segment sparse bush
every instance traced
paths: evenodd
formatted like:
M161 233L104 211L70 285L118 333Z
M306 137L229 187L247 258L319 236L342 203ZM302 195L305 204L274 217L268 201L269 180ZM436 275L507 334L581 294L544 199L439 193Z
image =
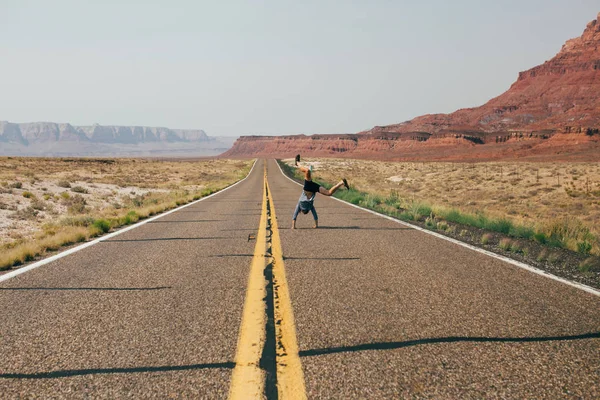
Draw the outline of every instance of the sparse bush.
M583 242L577 242L577 248L579 253L588 254L589 254L592 248L592 244L587 241L584 240Z
M109 221L105 219L98 219L94 221L92 225L93 226L97 228L102 232L105 233L109 231L111 227L111 225Z
M12 183L7 186L10 188L17 189L21 189L23 185L22 186L22 182L18 181L13 183Z
M43 199L47 201L52 197L51 195L46 193L46 194L43 195Z
M134 211L129 211L125 216L121 217L119 221L121 225L128 225L136 222L140 219L139 218L138 214Z
M86 194L88 193L88 190L85 188L81 186L74 186L76 187L72 187L71 190L72 192Z
M426 218L425 223L426 226L431 229L435 229L436 225L436 221L434 216L432 215L431 215Z
M39 215L39 211L30 206L29 206L25 208L20 210L15 211L11 216L10 214L10 218L14 219L23 220L36 220L38 213Z
M409 207L407 211L411 217L412 220L416 221L420 220L427 215L432 215L432 210L430 206L424 203L417 201L413 201Z
M538 255L536 259L538 262L542 262L546 261L548 257L548 253L546 249L542 249L540 253Z
M600 258L596 257L590 257L585 260L579 264L579 270L582 272L600 272Z
M447 231L449 227L448 223L444 221L438 221L436 225L437 229L443 231Z
M66 192L62 192L60 196L61 196L62 199L67 200L71 198L69 197L71 197L69 193L65 191Z
M534 240L541 244L545 244L549 241L548 240L545 234L540 232L536 232L533 237Z
M509 239L505 238L500 240L499 245L500 248L506 251L510 251L511 249L512 241Z
M57 183L57 186L64 188L71 188L71 186L70 182L65 180L62 180Z
M64 203L67 207L68 212L71 214L80 214L86 211L86 207L87 202L79 193L67 199L64 200Z
M469 235L469 231L464 229L460 231L459 236L464 237L468 236Z
M33 209L41 211L46 209L47 208L44 202L44 201L41 200L37 198L33 198L33 199L31 202L31 206Z
M391 190L390 194L384 201L388 206L397 207L398 204L400 200L398 193L396 190Z
M523 248L521 243L517 241L513 241L510 245L510 251L517 253L521 253Z
M35 196L32 192L26 191L25 190L22 194L23 197L28 198L34 198Z
M490 234L483 234L481 238L481 244L485 245L489 244L490 240L492 239L492 235Z
M86 227L91 225L94 223L94 219L92 217L86 216L82 216L80 217L66 217L60 220L59 224L63 226Z

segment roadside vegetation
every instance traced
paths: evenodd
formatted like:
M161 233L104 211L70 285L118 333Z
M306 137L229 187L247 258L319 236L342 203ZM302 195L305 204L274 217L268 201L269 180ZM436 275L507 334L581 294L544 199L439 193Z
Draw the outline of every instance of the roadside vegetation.
M251 168L252 161L216 160L190 161L171 161L120 159L39 159L6 157L0 159L0 270L9 269L66 246L85 241L124 226L209 195L245 177Z
M316 180L325 187L345 176L350 180L351 189L336 192L335 196L346 201L480 246L520 259L531 259L549 263L573 263L584 273L599 270L600 239L600 168L598 164L555 164L529 163L520 165L493 163L485 163L460 165L447 163L396 163L350 160L312 159ZM301 180L296 169L290 166L294 160L279 163L287 174Z

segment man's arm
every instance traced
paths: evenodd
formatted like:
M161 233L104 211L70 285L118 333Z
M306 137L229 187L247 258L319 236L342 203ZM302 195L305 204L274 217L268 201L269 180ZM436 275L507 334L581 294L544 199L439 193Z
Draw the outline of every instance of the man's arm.
M293 221L295 221L296 220L298 215L300 211L300 204L298 201L298 203L293 214Z

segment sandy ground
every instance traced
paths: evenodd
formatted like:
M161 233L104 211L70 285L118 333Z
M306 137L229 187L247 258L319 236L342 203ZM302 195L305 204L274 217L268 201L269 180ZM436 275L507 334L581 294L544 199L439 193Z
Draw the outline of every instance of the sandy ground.
M218 185L226 181L235 181L240 173L251 163L227 160L179 161L131 160L92 160L16 158L0 158L0 247L19 241L32 239L47 223L53 223L72 216L99 215L117 209L130 208L132 204L139 200L153 198L158 202L168 198L173 199L186 193L193 193L211 185ZM70 201L80 195L86 203L81 213L69 209Z

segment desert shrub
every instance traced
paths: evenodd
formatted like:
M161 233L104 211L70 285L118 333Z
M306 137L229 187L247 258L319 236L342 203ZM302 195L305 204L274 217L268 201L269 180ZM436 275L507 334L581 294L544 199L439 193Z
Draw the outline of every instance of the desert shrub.
M517 253L518 253L522 252L523 247L521 243L517 241L513 241L510 245L510 251Z
M216 192L217 190L213 188L204 188L200 193L202 197L203 197L207 196Z
M93 224L94 223L94 219L92 217L88 216L81 216L79 217L68 217L62 218L59 222L60 225L65 226L83 227L87 227Z
M600 272L600 258L596 257L589 257L579 264L579 270L582 272Z
M33 209L41 211L46 209L47 208L46 205L43 200L41 200L37 198L33 198L33 199L31 202L31 206Z
M425 224L428 228L433 229L436 227L436 221L434 216L432 214L425 219Z
M26 191L25 190L22 194L23 197L28 198L34 198L35 196L32 192Z
M592 244L585 240L581 242L577 242L577 250L579 253L588 254L589 254L592 248Z
M17 189L21 189L23 185L22 186L22 182L17 181L17 182L12 183L7 186L10 188Z
M534 229L530 227L519 225L513 225L510 229L508 233L509 236L517 238L532 239L530 238L534 237L535 233Z
M545 244L548 242L548 238L547 237L544 233L540 232L536 232L533 236L533 239L539 243L541 244Z
M39 211L30 206L27 207L16 211L11 215L10 214L10 218L14 219L23 220L36 220L38 213L39 215Z
M47 193L43 195L43 199L47 201L52 197L50 194Z
M436 227L437 229L442 231L446 231L449 227L448 223L444 221L439 221L438 223L437 221Z
M71 197L69 193L65 191L66 192L62 192L60 196L62 199L67 200L71 198Z
M413 201L406 211L410 214L412 220L417 221L428 215L432 216L432 209L428 204L417 201Z
M350 203L355 205L359 205L363 199L364 198L364 194L360 192L353 189L349 189L351 190L344 191L340 191L336 192L335 196Z
M119 223L122 225L128 225L136 222L140 219L139 218L138 214L134 211L130 211L124 216L119 219Z
M489 244L490 240L491 240L492 236L491 234L483 234L481 238L481 244L485 245Z
M538 262L542 262L547 260L548 256L548 253L546 249L542 249L540 253L538 255L536 259Z
M74 186L76 187L72 187L71 190L72 192L86 194L88 193L88 190L85 188L81 186Z
M569 242L586 241L591 243L596 240L588 228L580 220L573 218L564 218L550 221L543 226L542 230L548 238L548 244L557 247L569 247Z
M506 219L498 219L496 220L488 220L483 224L482 228L489 230L495 231L500 233L508 235L513 227L512 222Z
M71 188L71 186L70 182L65 180L62 180L57 183L57 186L65 188Z
M512 241L509 239L505 238L500 240L499 247L504 250L509 251L511 250Z
M375 209L383 202L380 196L371 194L367 194L364 199L362 203L365 207L372 209Z
M395 190L391 190L391 191L388 197L386 197L384 201L386 205L394 207L397 207L400 201L399 193Z
M469 235L469 231L464 229L462 230L461 230L459 234L461 237L465 237Z
M87 202L79 193L67 199L64 199L63 202L67 207L68 212L71 214L80 214L86 211L86 207Z
M111 227L111 223L108 220L104 219L98 219L94 221L92 225L102 232L105 233L109 231Z

